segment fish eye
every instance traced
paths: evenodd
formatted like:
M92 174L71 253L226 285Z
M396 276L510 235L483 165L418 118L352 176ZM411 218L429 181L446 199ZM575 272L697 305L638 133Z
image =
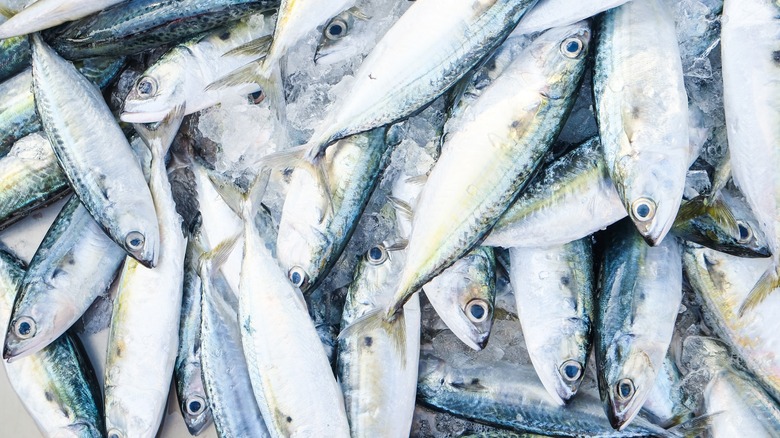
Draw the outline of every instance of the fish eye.
M582 375L583 369L583 365L576 361L571 359L564 362L561 366L559 370L564 379L570 382L574 382L579 379Z
M388 254L386 249L381 245L376 245L369 249L366 255L367 261L373 265L379 265L385 262L388 258Z
M126 235L125 239L125 243L129 251L133 252L141 250L143 247L145 242L145 238L143 234L137 231L132 231Z
M479 299L474 299L467 304L466 309L466 314L469 320L474 323L479 323L484 321L487 319L489 311L489 307L488 303L483 300Z
M249 100L250 104L258 104L262 102L264 100L265 96L261 90L258 91L250 94L249 96Z
M194 416L201 414L206 408L206 401L201 397L196 395L191 397L187 399L186 409L188 414Z
M117 429L110 429L108 432L108 438L124 438L124 434L120 431Z
M571 58L576 58L582 53L584 46L583 42L580 39L572 37L564 40L561 45L561 51L566 57Z
M298 266L294 266L289 270L288 274L288 278L294 286L300 288L308 282L308 276L302 268Z
M635 392L635 388L633 383L631 379L626 378L619 381L616 386L616 395L618 399L622 401L626 401L632 398Z
M641 222L644 222L652 220L655 214L656 208L655 202L650 199L646 198L639 198L632 203L631 211L633 218Z
M139 79L136 88L137 93L142 97L148 97L153 95L157 93L158 86L157 81L153 78L149 76L144 76Z
M751 240L753 235L751 227L743 221L737 221L739 233L738 243L746 243Z
M36 325L35 321L31 318L26 316L22 316L15 320L13 326L13 330L15 335L21 339L27 339L31 338L35 335L36 331Z
M342 38L346 35L348 31L348 27L347 22L340 18L335 18L325 27L324 34L325 38L332 40L337 40Z

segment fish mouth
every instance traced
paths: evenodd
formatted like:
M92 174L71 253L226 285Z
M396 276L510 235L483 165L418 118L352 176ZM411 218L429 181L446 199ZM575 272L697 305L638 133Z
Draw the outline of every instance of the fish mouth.
M135 112L131 111L123 111L120 116L120 120L127 123L151 123L158 122L164 119L169 112L169 110L164 110L160 111Z

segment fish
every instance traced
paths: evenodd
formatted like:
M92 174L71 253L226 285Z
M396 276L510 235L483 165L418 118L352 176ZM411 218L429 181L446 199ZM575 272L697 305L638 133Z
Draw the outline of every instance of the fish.
M30 67L0 83L0 94L5 97L0 104L0 156L5 155L10 147L19 139L43 129L35 107L32 71ZM89 59L78 63L77 67L84 76L103 90L119 72L125 64L125 58L117 59Z
M56 0L38 0L14 15L0 25L0 40L29 34L53 27L57 25L93 14L118 3L122 3L125 0L100 0L87 2L79 0L64 1Z
M654 385L672 339L675 322L682 299L682 282L681 249L675 238L665 239L659 246L651 247L637 231L632 221L626 219L614 226L608 239L605 243L606 248L601 265L599 296L596 309L595 353L599 390L607 417L615 430L623 430L634 421Z
M780 139L780 125L774 121L780 120L780 112L773 97L780 88L780 83L777 79L780 66L777 54L777 41L780 36L780 6L775 2L763 0L737 2L724 0L721 39L724 108L733 179L742 192L755 215L763 233L768 241L773 263L756 283L740 308L741 315L755 308L775 289L780 285L780 227L778 223L780 204L777 200L780 195L780 178L775 177L775 170L780 159L780 154L775 147Z
M371 32L372 19L357 7L351 7L332 18L324 26L314 54L314 63L321 65L329 65L360 53L360 46L357 41Z
M685 339L683 346L684 355L693 356L689 361L695 364L691 369L695 372L704 371L709 378L703 391L703 411L713 416L708 435L717 438L740 436L776 436L780 426L780 405L758 385L753 377L732 365L729 350L715 339L697 336L692 336Z
M266 437L270 436L253 393L248 367L245 361L241 335L238 323L238 298L218 269L227 259L239 236L235 236L232 240L225 241L200 258L198 269L202 284L201 303L202 316L201 321L201 358L203 369L203 383L209 396L209 402L219 437Z
M183 270L187 239L182 232L182 219L176 211L164 162L165 155L182 120L184 108L180 106L153 129L135 124L135 129L152 151L152 164L150 186L157 214L153 216L159 223L162 237L159 249L159 262L155 268L147 268L132 257L127 257L120 277L111 320L105 370L105 411L107 434L108 438L141 437L155 437L162 419L169 393L178 345L178 328L181 310L183 279Z
M0 229L4 229L28 215L32 211L50 204L67 195L71 190L66 177L60 168L50 143L43 133L33 133L17 141L9 153L0 160Z
M555 27L566 26L594 16L609 9L617 7L627 2L629 0L603 0L584 3L576 0L540 0L519 22L513 33L520 34L529 34L546 30Z
M270 33L262 14L255 14L235 23L214 30L205 35L199 35L171 49L143 73L137 80L124 101L121 121L133 123L147 123L159 121L176 106L186 102L185 116L212 106L229 97L251 94L260 91L258 87L252 85L229 89L203 91L206 86L223 75L255 59L255 55L237 54L229 56L221 56L246 42L265 37L266 45L270 43Z
M683 252L683 265L686 276L701 303L703 321L709 327L722 339L730 345L734 353L744 360L747 367L775 399L780 399L780 355L774 334L780 331L780 322L774 316L780 307L780 295L776 294L766 298L763 304L741 318L739 313L740 305L749 294L752 286L773 263L772 259L749 259L732 256L692 244L685 244Z
M341 140L338 148L331 149L322 162L330 176L327 181L329 187L324 190L319 186L320 182L304 169L295 169L285 199L276 243L279 262L291 283L305 293L314 290L328 273L342 253L354 231L370 197L379 181L394 149L385 139L386 129L380 128Z
M673 19L660 0L629 1L600 15L598 23L599 41L597 45L593 76L593 91L601 141L609 174L615 185L626 209L641 234L651 246L661 243L672 226L682 198L689 159L688 102L683 80L682 64Z
M258 200L265 191L264 172L241 201L240 210L244 224L244 246L239 288L239 324L241 328L242 343L254 394L266 425L272 437L308 435L342 437L349 436L349 428L342 396L317 333L311 320L301 291L293 286L276 261L273 251L276 238L271 219ZM236 195L223 195L228 204L235 206ZM263 218L259 227L255 221L258 211Z
M131 256L149 268L156 265L160 238L154 203L140 167L123 132L115 121L99 89L81 75L71 63L63 59L40 39L39 34L33 34L33 80L36 108L58 161L71 186L89 212L111 238ZM100 125L99 131L92 128Z
M415 209L404 268L398 279L394 297L390 305L353 326L362 326L379 323L389 330L397 330L393 323L402 311L403 303L423 285L461 257L481 240L527 184L561 127L572 104L586 64L590 34L589 24L583 22L549 31L541 35L525 49L534 56L521 57L484 91L462 116L467 122L461 125L458 133L450 133L449 141L442 148L442 154L428 177Z
M30 65L31 46L27 37L14 37L0 40L0 81L4 81L21 72Z
M269 12L279 6L279 0L212 0L208 1L194 0L129 0L105 9L95 14L59 26L43 32L44 39L63 57L70 60L81 59L89 57L130 55L195 36L199 34L227 24L257 12Z
M204 250L193 240L189 240L185 254L182 297L182 306L179 326L178 351L174 368L174 378L177 397L184 422L191 435L196 436L203 432L212 422L213 415L203 381L202 360L202 336L201 332L202 296L201 291L202 283L199 274L199 263Z
M38 351L57 339L71 327L86 311L96 298L105 293L115 277L125 258L125 252L105 234L76 196L72 196L58 215L32 259L18 292L6 333L3 359L13 361Z
M676 364L675 359L670 350L663 362L663 366L656 379L655 383L643 405L640 414L654 423L667 428L684 422L690 419L693 413L685 406L685 394L682 389L682 383L683 375Z
M524 337L531 361L543 385L556 403L563 405L576 396L583 379L591 345L594 322L595 281L593 273L591 238L587 237L564 245L545 248L510 248L510 276Z
M16 393L44 436L58 436L103 437L105 429L101 406L101 393L94 371L78 337L67 332L42 350L12 363L3 361L3 365L12 388ZM6 326L11 316L11 312L17 289L21 284L25 271L25 265L3 245L0 245L0 324Z

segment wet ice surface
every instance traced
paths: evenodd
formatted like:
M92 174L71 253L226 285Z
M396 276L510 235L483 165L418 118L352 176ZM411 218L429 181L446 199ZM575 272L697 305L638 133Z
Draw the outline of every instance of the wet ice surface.
M346 287L350 282L358 259L370 246L393 235L394 215L386 203L393 182L399 175L414 176L427 174L438 153L438 140L445 112L444 99L440 99L419 114L391 128L392 136L400 139L384 176L371 198L352 238L341 257L320 287L307 298L315 324L332 359L335 337L338 333ZM290 146L304 143L330 108L333 101L346 92L365 53L411 3L380 0L361 0L356 5L372 19L368 34L344 42L355 47L344 56L336 56L319 65L313 63L313 55L322 32L314 30L291 51L286 62L285 92L288 102L286 110ZM725 122L723 110L720 50L718 43L720 0L665 0L676 20L689 103L692 110L697 142L703 143L702 158L712 166L717 166L726 153ZM246 187L256 176L260 157L281 150L274 133L278 123L266 102L255 103L251 99L238 97L185 119L182 131L196 154L218 172L227 175ZM483 351L475 352L464 345L444 325L424 299L422 345L455 366L476 362L486 364L502 361L523 364L530 363L516 314L514 299L505 275L498 275L495 319L491 340ZM38 212L0 234L0 239L28 261L64 201ZM499 430L418 406L411 435L423 437L453 437L465 434ZM591 77L588 73L559 139L562 149L580 142L598 133L593 107ZM96 302L75 329L86 340L100 380L105 351L106 328L110 320L112 286L110 293ZM681 339L691 334L711 334L700 322L696 298L687 286L671 351L679 358ZM158 50L132 60L108 96L111 107L118 110L125 95L144 68L165 52ZM273 177L264 200L278 221L290 172L276 172ZM684 381L686 404L692 410L697 408L706 377L693 372ZM163 436L186 436L176 403L169 405ZM698 170L691 182L693 191L700 193L708 191L707 173ZM595 388L592 356L583 387Z

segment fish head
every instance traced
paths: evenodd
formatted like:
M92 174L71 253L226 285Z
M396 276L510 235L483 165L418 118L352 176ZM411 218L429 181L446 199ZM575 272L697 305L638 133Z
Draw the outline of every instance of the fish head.
M539 91L546 99L560 99L566 96L576 95L575 91L581 81L571 81L571 77L582 77L582 73L586 67L590 49L592 33L589 21L584 20L570 25L550 29L539 35L533 43L533 47L529 50L531 55L541 67L538 71L545 72L534 79L527 79L531 81L538 82L541 87Z
M611 425L617 430L623 430L636 416L650 393L660 369L650 358L657 355L652 351L648 351L648 346L641 347L636 344L634 336L626 334L619 337L608 349L611 360L606 373L605 382L600 382L602 397L606 402L605 409ZM665 352L661 352L662 357Z
M493 324L495 293L494 263L486 254L485 249L479 249L460 259L424 286L426 295L448 328L469 347L477 351L482 350L487 344Z
M159 427L159 419L163 414L167 399L167 391L164 395L159 391L137 386L130 388L126 386L122 388L111 386L110 381L112 374L122 372L119 367L115 366L112 370L107 370L106 380L105 397L104 401L107 438L128 438L144 436L155 436Z
M729 237L735 240L730 246L735 251L726 251L730 254L745 257L768 257L772 256L768 241L760 226L759 222L746 200L735 191L727 188L722 191L722 198L726 207L732 214L737 223L737 236L731 236L729 232Z
M39 300L33 305L24 300L17 303L7 330L5 345L3 352L3 357L10 362L36 352L48 345L59 337L68 327L68 323L76 320L80 315L76 315L78 311L71 301L61 294L56 294L47 293L50 289L68 287L56 283L68 280L62 277L69 277L58 269L48 278L37 277L25 280L20 291L20 297L47 295L47 300Z
M128 123L150 123L160 121L178 105L186 101L185 76L182 70L186 64L174 62L159 62L143 72L145 73L137 78L129 93L125 99L120 119Z
M359 10L353 7L333 17L323 28L314 56L315 64L326 65L341 62L350 57L360 54L365 48L365 34L368 29L371 17L366 16Z
M121 228L132 230L125 233L122 246L129 255L147 268L155 268L159 255L160 237L155 214L146 218L139 215L139 220L131 220L129 226Z
M194 392L188 395L186 399L180 401L180 406L184 421L191 435L195 436L200 434L210 423L211 416L209 407L207 403L205 394Z

